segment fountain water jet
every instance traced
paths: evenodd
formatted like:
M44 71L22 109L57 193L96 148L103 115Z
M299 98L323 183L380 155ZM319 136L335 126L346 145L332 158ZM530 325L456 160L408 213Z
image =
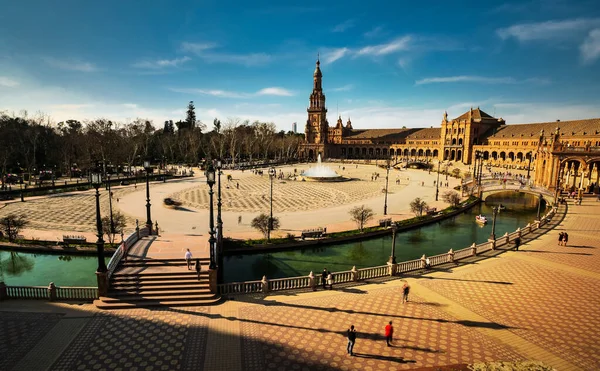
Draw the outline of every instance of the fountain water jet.
M306 170L303 174L306 180L324 182L328 182L345 181L349 179L337 174L333 169L322 164L321 159L321 154L318 154L317 165Z

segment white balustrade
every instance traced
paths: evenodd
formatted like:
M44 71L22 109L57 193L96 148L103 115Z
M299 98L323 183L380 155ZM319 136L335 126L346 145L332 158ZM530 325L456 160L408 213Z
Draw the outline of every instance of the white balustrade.
M44 286L7 286L7 297L11 299L49 299L48 288Z
M94 300L98 298L98 289L94 287L56 287L56 296L58 300Z

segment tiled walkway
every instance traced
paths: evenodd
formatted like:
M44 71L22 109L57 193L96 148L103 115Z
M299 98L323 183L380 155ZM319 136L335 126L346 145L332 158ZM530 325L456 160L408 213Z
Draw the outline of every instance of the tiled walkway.
M557 228L536 240L525 243L518 252L511 251L486 260L407 279L412 288L409 303L401 304L400 288L404 282L397 280L326 291L258 297L240 296L213 307L187 307L151 310L143 309L100 312L89 305L71 305L28 301L9 301L0 303L0 370L75 370L394 370L431 368L450 364L459 369L470 363L486 361L538 360L561 370L600 370L600 232L600 203L585 199L583 206L569 205L569 213ZM353 358L346 353L345 331L353 323L359 331ZM393 321L395 329L393 347L386 347L383 331L388 321ZM571 246L561 247L556 244L558 230L569 231ZM77 318L80 324L66 324ZM59 338L64 347L52 340Z

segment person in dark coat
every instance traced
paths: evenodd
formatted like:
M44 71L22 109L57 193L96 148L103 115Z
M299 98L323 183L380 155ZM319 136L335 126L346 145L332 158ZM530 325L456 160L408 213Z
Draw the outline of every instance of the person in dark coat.
M521 241L519 237L518 237L514 240L515 246L515 250L518 251L519 249L519 247L521 243Z
M322 273L321 276L322 286L325 291L326 288L328 272L326 268L324 268Z
M351 325L350 329L347 330L347 336L348 342L347 349L347 353L353 356L353 349L356 339L356 331L354 327L354 325Z
M568 233L566 232L564 232L563 237L563 245L566 246L567 246L568 240Z

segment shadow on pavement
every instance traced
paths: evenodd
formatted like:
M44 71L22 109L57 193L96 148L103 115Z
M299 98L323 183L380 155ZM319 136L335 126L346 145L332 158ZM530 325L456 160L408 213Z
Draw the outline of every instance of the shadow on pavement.
M389 356L377 355L373 354L357 353L355 351L354 355L355 357L364 358L375 359L394 362L399 363L416 363L416 361L414 360L406 360L402 357Z
M532 250L528 249L526 250L522 250L526 252L539 253L547 253L558 254L577 255L581 255L590 256L594 254L589 253L569 252L567 252L549 251L539 250Z

